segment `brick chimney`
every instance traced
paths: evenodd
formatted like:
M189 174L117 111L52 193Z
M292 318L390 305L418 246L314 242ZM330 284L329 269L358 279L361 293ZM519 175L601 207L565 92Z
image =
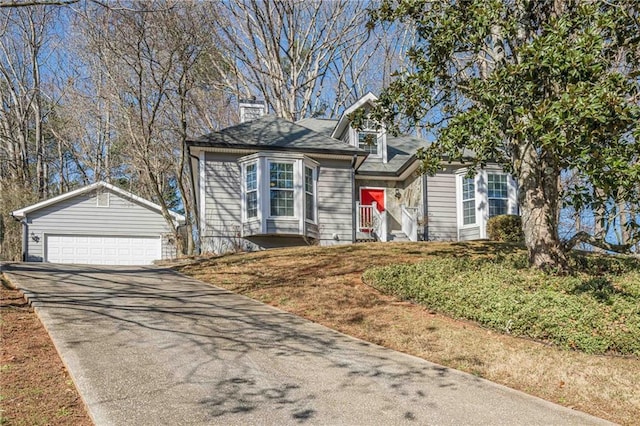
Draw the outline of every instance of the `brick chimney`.
M239 99L240 118L240 122L242 123L254 120L266 114L266 105L265 101L257 101L254 95L251 99Z

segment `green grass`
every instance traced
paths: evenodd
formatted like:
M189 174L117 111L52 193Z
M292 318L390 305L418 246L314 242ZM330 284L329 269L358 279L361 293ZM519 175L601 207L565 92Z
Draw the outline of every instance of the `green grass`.
M458 318L475 321L485 326L508 334L536 339L562 347L594 354L612 354L640 356L640 262L633 259L602 256L590 256L576 255L572 260L577 274L562 277L544 274L527 268L525 254L503 256L489 256L476 258L445 256L411 265L395 265L367 270L363 277L364 281L382 291L423 305L433 310Z

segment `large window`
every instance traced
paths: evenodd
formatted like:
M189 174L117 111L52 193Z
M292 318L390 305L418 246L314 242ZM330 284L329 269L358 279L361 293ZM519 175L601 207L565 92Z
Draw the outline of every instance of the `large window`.
M475 191L475 182L474 178L468 178L464 177L462 184L462 192L463 214L463 225L468 225L476 223L476 214Z
M271 216L294 216L294 180L293 163L281 163L271 162L269 167L270 173L270 212Z
M245 171L245 195L246 215L247 219L257 217L258 213L257 184L257 163L247 164Z
M305 218L311 221L315 221L315 199L314 176L314 169L305 166L304 182L305 190Z
M487 178L488 192L488 197L489 217L506 214L508 213L508 191L507 176L504 174L488 174Z

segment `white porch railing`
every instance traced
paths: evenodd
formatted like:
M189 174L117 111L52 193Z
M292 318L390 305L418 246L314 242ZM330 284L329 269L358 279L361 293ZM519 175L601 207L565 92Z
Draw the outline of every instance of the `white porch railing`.
M357 202L356 226L357 232L371 235L381 241L387 241L387 228L386 211L379 212L377 208L377 203L374 202L370 205L363 205Z
M403 204L401 207L401 213L402 217L401 220L402 232L407 236L410 241L418 241L418 223L417 225L418 208L414 207L407 207Z
M375 225L374 231L380 241L385 242L388 240L386 211L379 212L376 206L375 201L373 204L373 211L375 220L374 221L374 227Z
M362 205L359 203L357 203L357 212L356 219L357 223L356 226L357 231L369 234L373 232L374 225L373 216L373 205Z

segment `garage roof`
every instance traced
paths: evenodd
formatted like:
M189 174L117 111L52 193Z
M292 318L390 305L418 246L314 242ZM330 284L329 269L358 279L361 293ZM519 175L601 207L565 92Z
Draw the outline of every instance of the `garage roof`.
M57 203L94 190L100 188L104 188L131 199L156 211L161 212L161 207L158 205L131 193L113 185L103 181L100 181L95 183L60 195L12 212L11 215L18 219L23 219L27 214ZM186 219L184 216L169 210L169 213L177 223L184 223Z

